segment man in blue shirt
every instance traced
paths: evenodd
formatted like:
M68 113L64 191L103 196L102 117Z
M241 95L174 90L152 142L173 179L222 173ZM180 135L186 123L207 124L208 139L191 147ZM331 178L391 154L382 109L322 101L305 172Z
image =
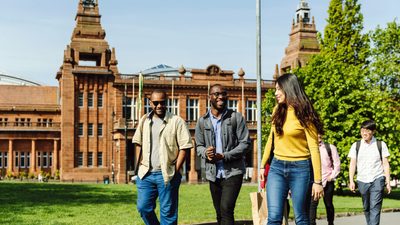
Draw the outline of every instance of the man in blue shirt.
M227 108L227 91L221 84L215 84L210 89L209 100L211 104L210 110L198 120L195 133L196 143L196 151L206 162L206 179L209 180L210 190L217 217L218 224L234 224L234 212L235 204L241 188L245 166L244 157L250 145L249 133L244 118L239 112L235 112Z

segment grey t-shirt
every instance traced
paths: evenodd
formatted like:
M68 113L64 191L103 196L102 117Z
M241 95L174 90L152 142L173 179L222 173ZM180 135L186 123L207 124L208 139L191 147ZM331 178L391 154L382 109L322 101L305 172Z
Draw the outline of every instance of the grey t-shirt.
M160 131L164 121L158 117L157 116L153 116L152 118L151 133L151 170L152 172L156 171L160 171L161 169L159 154L159 143Z

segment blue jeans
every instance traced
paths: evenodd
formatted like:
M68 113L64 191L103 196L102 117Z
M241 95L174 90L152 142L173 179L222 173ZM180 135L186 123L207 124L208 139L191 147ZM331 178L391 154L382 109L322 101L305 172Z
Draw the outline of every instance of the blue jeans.
M289 191L290 189L293 205L296 225L309 225L309 210L311 198L311 190L313 179L313 174L310 160L290 161L285 161L274 158L272 161L267 182L267 189L268 225L281 225L282 223L284 205Z
M137 178L137 191L138 195L137 200L137 208L143 220L146 225L169 224L177 224L178 216L178 194L182 176L178 171L173 178L165 185L161 171L159 172L150 172L143 177L143 179ZM160 208L160 221L158 220L154 210L155 210L156 206L156 200L159 196Z
M360 181L357 181L359 190L361 194L362 198L364 212L366 219L368 225L379 225L380 221L380 216L382 205L383 199L383 195L385 184L385 177L383 176L376 179L370 183L364 183Z

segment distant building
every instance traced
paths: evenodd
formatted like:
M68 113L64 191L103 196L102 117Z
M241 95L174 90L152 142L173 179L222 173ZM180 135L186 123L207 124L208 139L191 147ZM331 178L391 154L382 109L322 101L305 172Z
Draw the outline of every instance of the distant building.
M317 32L314 17L311 17L310 8L306 0L300 0L299 4L296 11L296 16L292 23L291 31L289 37L289 44L285 51L285 55L282 60L280 66L280 71L277 66L274 76L275 78L277 75L287 73L294 69L298 67L302 67L306 65L312 55L318 54L320 51L319 44L317 38Z
M169 96L167 109L185 119L193 136L196 120L208 110L208 90L210 85L217 83L223 84L229 91L228 107L242 113L247 121L254 148L246 157L247 167L257 167L256 130L257 113L256 106L256 79L245 79L245 74L243 70L238 71L236 78L233 71L221 69L218 65L210 65L206 68L200 69L179 67L175 68L162 64L141 72L143 76L143 94L139 99L139 74L121 74L118 70L118 63L115 49L110 47L105 38L106 34L101 25L98 3L94 1L80 0L76 17L76 24L73 31L70 44L65 47L63 62L56 76L59 83L59 87L37 86L33 83L29 86L25 83L4 84L0 85L0 170L2 177L8 172L17 175L22 172L38 175L41 171L50 172L53 176L59 171L61 181L87 181L91 182L102 181L106 177L118 183L127 182L136 162L137 152L131 142L140 116L150 111L149 98L152 90L160 88L167 90ZM195 149L191 149L191 153L187 155L184 175L187 181L195 183L202 178L200 160L195 153ZM263 94L268 89L274 88L273 80L263 80L261 85ZM252 176L255 182L257 173L254 169ZM138 108L139 101L143 107ZM19 78L11 78L15 81Z

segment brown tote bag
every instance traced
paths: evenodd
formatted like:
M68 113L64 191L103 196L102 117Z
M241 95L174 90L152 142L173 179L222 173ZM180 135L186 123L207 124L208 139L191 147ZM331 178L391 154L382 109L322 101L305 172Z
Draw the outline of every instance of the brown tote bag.
M250 197L252 205L252 212L253 224L256 225L264 225L266 222L267 217L268 213L267 209L266 192L262 189L261 192L252 192L250 193Z

